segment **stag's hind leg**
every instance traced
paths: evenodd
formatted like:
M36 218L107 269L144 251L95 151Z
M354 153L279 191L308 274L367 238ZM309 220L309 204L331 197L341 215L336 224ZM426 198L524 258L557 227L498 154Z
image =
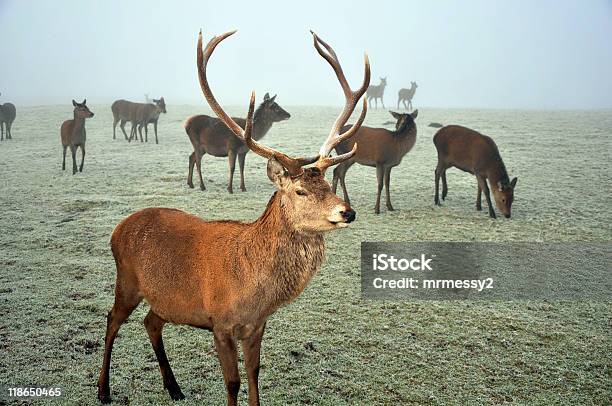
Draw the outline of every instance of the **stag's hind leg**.
M351 159L342 163L335 167L333 172L334 176L332 183L333 183L333 192L336 193L337 185L338 180L343 190L343 198L346 203L350 206L350 200L346 186L345 181L345 177L348 170L354 163Z
M73 175L77 173L76 155L77 147L74 145L70 145L71 152L73 165Z
M83 170L85 155L85 144L80 145L82 153L82 158L81 163L79 168L79 172L82 172Z
M228 183L227 190L230 194L233 194L233 178L235 170L235 166L237 155L235 150L229 149L228 152L229 174L229 179Z
M161 318L151 310L144 319L144 323L159 364L164 386L168 391L173 400L181 400L185 398L175 378L167 357L164 347L162 336L162 330L166 321Z
M447 168L443 169L441 174L442 186L442 200L445 200L446 197L448 192L448 189L446 177L446 169Z
M129 139L125 130L125 128L126 120L121 120L120 124L120 128L124 134L125 140L131 141L131 135Z
M476 209L477 211L481 211L482 209L481 201L482 195L482 189L479 183L478 185L477 195L476 204Z
M113 126L113 139L116 139L116 127L119 121L119 119L118 117L114 117Z
M66 159L67 145L63 145L63 157L62 166L62 170L65 170L65 163Z
M118 276L115 291L115 302L107 317L107 326L105 340L105 346L103 363L98 382L98 399L103 403L110 403L111 399L110 393L109 376L112 349L114 341L121 326L138 305L142 299L138 294L135 284L125 283Z
M193 189L194 188L193 181L193 171L196 161L196 155L193 151L189 157L189 169L188 173L187 182L188 186Z
M206 190L203 180L201 170L201 162L202 158L205 153L206 152L196 151L195 161L199 178L200 185L200 189L203 191Z
M383 188L384 168L381 164L376 165L377 175L377 197L375 207L375 213L378 214L380 213L380 203L381 193Z
M244 181L244 168L245 164L246 152L238 155L238 159L240 172L240 187L241 191L245 192L246 190L245 184Z

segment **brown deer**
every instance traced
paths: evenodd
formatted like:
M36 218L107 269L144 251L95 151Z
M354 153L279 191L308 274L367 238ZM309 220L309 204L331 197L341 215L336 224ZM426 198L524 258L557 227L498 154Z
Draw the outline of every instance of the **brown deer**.
M6 127L6 139L8 140L12 139L12 125L16 117L16 109L13 103L5 103L0 106L0 141L4 140L4 131Z
M490 197L488 182L491 186L496 204L498 208L506 218L510 218L514 192L517 181L516 177L510 180L497 146L492 138L465 127L454 125L449 125L438 130L433 139L438 155L438 162L435 172L435 194L434 201L436 205L441 205L439 198L439 182L441 177L443 186L442 193L442 201L446 198L448 190L446 178L446 170L451 167L455 167L461 170L476 175L478 186L476 205L478 211L482 210L481 203L481 197L483 190L486 198L491 218L497 218Z
M203 155L207 153L216 157L228 157L229 167L229 179L227 189L229 193L233 193L233 179L235 168L236 158L238 158L240 173L240 190L246 191L244 180L244 170L245 158L249 149L241 139L236 136L220 119L206 115L195 115L187 119L185 123L185 129L195 151L189 156L189 167L187 183L190 188L194 188L193 181L193 170L195 165L197 169L201 190L205 190L201 169L201 162ZM275 101L276 95L271 98L267 92L262 102L255 111L254 116L253 140L260 141L270 129L274 123L289 119L291 115L286 111ZM245 124L245 118L231 118L244 128Z
M407 89L403 88L398 91L398 99L397 108L400 109L400 102L404 103L403 104L405 109L410 110L413 108L412 103L412 98L414 97L416 90L418 86L416 82L412 81L411 83L411 87Z
M136 111L135 117L138 124L138 133L139 133L141 142L143 141L142 132L143 126L145 130L145 142L148 142L148 124L152 123L154 128L156 144L158 144L158 134L157 132L158 120L161 113L167 113L164 97L159 98L161 99L152 99L152 103L138 104ZM131 141L132 137L136 138L136 131L133 131L128 140Z
M116 129L117 123L120 123L120 127L126 140L131 141L132 138L136 137L137 128L142 124L142 120L145 116L143 113L143 106L151 106L146 109L158 110L162 112L166 113L164 97L160 99L154 99L155 104L134 103L123 99L117 100L111 105L114 120L113 123L113 139L116 139ZM126 121L131 123L130 137L128 137L125 128ZM156 121L154 124L156 129ZM141 135L141 143L142 141L142 133ZM156 133L156 140L157 138L157 131Z
M73 166L73 175L77 173L76 152L79 146L82 152L82 157L79 171L82 172L84 163L85 153L86 132L85 127L85 119L94 117L94 113L90 111L86 104L86 99L81 103L77 103L75 100L71 100L74 107L74 118L71 120L65 120L61 126L61 141L63 148L63 155L62 170L65 170L66 151L69 146L71 151Z
M109 374L112 346L120 327L144 297L151 307L144 323L159 363L164 385L173 400L183 399L184 395L176 381L164 349L162 330L165 323L184 324L212 331L226 387L228 405L236 405L240 384L237 348L239 340L242 344L248 381L249 405L259 405L258 383L261 343L267 318L281 306L289 303L298 296L321 266L324 259L324 232L347 227L355 218L355 212L344 202L334 195L324 177L326 169L354 156L356 147L347 154L329 157L336 144L354 135L365 117L366 103L356 124L341 136L338 131L347 121L368 86L370 73L367 55L365 61L365 77L362 87L356 93L350 89L336 55L332 48L313 33L315 49L334 69L346 97L345 106L316 158L295 158L261 144L253 138L255 96L252 92L244 129L224 112L211 92L206 73L208 61L216 46L235 31L213 38L203 51L201 31L198 39L197 58L199 81L205 97L214 112L252 151L268 160L267 175L278 189L270 199L264 213L252 223L233 221L206 221L178 210L159 208L150 208L135 213L123 220L113 231L111 245L117 268L114 305L107 318L104 359L98 383L98 398L103 402L110 402Z
M396 131L391 131L383 128L361 127L355 136L339 144L335 149L338 154L343 154L352 149L357 142L360 147L356 154L350 159L337 166L333 172L333 184L332 189L335 194L339 180L343 191L344 199L350 206L350 201L346 187L345 178L348 169L355 163L367 166L376 167L378 187L375 214L380 214L380 199L383 186L383 178L386 191L386 205L389 212L394 210L390 200L390 175L392 168L400 164L403 158L412 148L416 142L417 130L415 120L418 115L418 109L413 112L405 114L390 112L396 120ZM349 128L345 126L341 131L345 131Z
M387 84L387 77L382 78L381 76L379 85L370 85L367 90L366 97L370 104L369 105L371 108L371 102L373 98L375 102L375 108L377 108L377 99L381 99L382 108L385 108L383 99L384 93L385 88Z

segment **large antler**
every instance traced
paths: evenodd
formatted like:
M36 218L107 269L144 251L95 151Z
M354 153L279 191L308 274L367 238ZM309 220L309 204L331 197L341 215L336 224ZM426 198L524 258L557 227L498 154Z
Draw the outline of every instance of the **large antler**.
M356 153L357 143L355 144L350 152L333 157L328 156L337 145L353 136L359 129L365 118L367 110L367 102L364 97L364 101L362 111L356 123L347 131L340 135L340 130L346 123L352 114L359 100L367 90L370 80L370 69L369 60L367 54L365 56L365 67L363 85L356 91L352 91L348 83L344 74L338 58L332 47L320 38L311 30L313 37L314 45L318 52L330 65L333 69L339 81L345 96L345 106L333 125L329 135L321 147L319 153L319 159L316 165L323 172L329 167L351 158Z
M280 162L290 175L294 177L302 174L303 170L302 166L316 162L320 156L308 158L294 158L264 145L260 144L252 138L253 118L254 113L255 95L254 90L251 94L250 102L244 130L229 116L224 111L216 100L208 84L206 70L208 61L214 50L219 43L236 32L236 30L212 38L209 42L204 50L202 50L202 34L201 30L198 37L197 54L197 64L200 84L205 97L211 108L221 121L237 136L242 139L251 150L262 157L269 159L273 157Z

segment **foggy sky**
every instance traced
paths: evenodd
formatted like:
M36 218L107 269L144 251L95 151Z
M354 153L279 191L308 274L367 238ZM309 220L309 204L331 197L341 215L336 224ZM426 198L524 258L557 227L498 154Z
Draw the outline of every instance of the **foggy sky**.
M612 1L370 1L192 1L34 1L0 0L0 100L23 104L66 104L72 99L87 98L90 104L109 103L121 97L141 102L146 92L153 97L164 95L168 104L204 104L196 73L195 55L198 29L202 28L205 38L233 29L240 30L218 47L209 64L209 81L220 103L227 105L247 105L250 90L256 89L259 100L266 91L277 94L281 105L340 105L344 98L330 66L313 50L311 28L335 48L353 88L362 80L363 55L367 50L372 66L372 83L377 85L379 76L388 76L385 100L388 107L396 105L398 89L416 81L419 86L414 101L415 107L537 108L612 108Z

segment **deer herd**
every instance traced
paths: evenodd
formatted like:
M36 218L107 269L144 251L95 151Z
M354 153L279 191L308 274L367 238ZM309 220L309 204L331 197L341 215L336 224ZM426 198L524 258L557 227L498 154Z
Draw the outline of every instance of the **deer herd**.
M216 47L236 31L213 37L203 49L201 31L197 43L197 71L202 94L216 116L196 115L185 120L184 128L193 148L189 158L187 185L193 189L193 171L196 166L200 190L205 190L201 166L202 156L227 157L229 164L228 192L232 193L236 159L240 170L240 191L246 191L244 169L246 154L251 151L267 160L267 176L276 189L260 217L251 223L230 220L206 221L179 210L160 208L143 209L125 218L112 232L111 247L117 269L114 305L108 314L102 367L98 381L98 398L103 404L111 401L109 378L112 348L119 329L143 299L151 306L144 323L159 365L164 386L174 401L185 397L176 380L165 352L161 331L166 323L182 324L211 331L226 387L228 405L236 405L240 386L238 366L238 342L242 344L250 405L259 405L258 382L261 346L267 319L280 307L296 299L323 264L325 253L324 233L348 227L357 217L351 205L345 180L348 170L355 163L376 168L377 186L375 213L380 213L381 194L384 185L386 210L393 211L390 194L391 172L416 143L418 110L410 111L417 84L399 91L398 100L409 112L390 112L395 121L395 130L363 126L368 104L382 103L387 80L381 77L379 86L370 85L370 62L365 55L363 80L358 90L351 90L337 55L331 46L312 32L314 48L333 70L345 97L345 104L321 147L311 157L296 157L264 145L261 141L275 123L290 119L291 115L278 104L277 97L266 93L261 103L255 108L255 92L251 94L246 118L229 117L217 101L208 83L207 66ZM438 157L435 173L435 204L440 205L439 184L442 180L442 201L447 197L446 169L454 167L476 176L478 186L476 209L481 210L481 196L484 191L490 217L496 217L490 194L491 188L497 208L509 219L517 178L510 179L494 139L464 127L450 124L439 129L433 138ZM126 141L148 142L148 124L153 124L156 144L158 118L167 111L162 97L146 104L117 99L112 105L114 140L118 123ZM85 122L95 116L84 101L73 101L73 119L64 121L60 130L63 152L62 169L65 170L66 152L70 147L73 174L83 171L86 139ZM11 127L16 115L15 105L0 104L0 126L8 141L12 139ZM361 99L361 111L354 124L347 124ZM326 170L334 166L331 186L325 179ZM342 187L343 200L336 195L338 181ZM82 152L80 166L76 166L79 146ZM129 137L124 127L129 121L131 126Z

